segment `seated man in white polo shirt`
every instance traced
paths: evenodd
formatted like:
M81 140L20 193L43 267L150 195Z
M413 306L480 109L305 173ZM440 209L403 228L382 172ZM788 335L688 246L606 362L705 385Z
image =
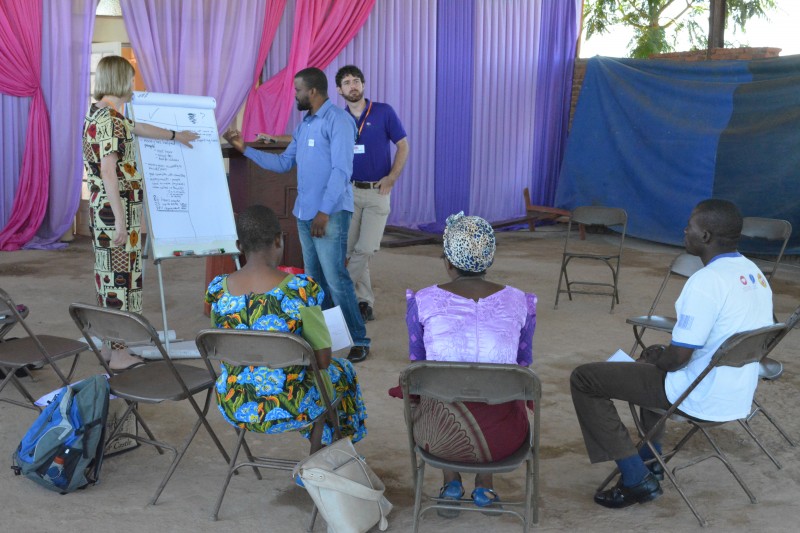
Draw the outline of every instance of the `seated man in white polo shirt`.
M577 367L571 375L571 393L591 463L615 460L621 472L621 480L615 487L595 494L595 503L610 508L619 508L656 499L662 492L658 480L643 462L652 457L647 446L637 451L613 404L613 399L628 401L643 407L667 409L707 366L718 347L733 334L773 324L771 290L765 276L754 263L739 254L736 250L742 227L742 218L734 203L713 199L701 202L694 208L685 231L685 246L688 253L699 256L705 266L689 278L676 303L677 322L669 346L658 345L646 348L638 363L591 363ZM680 412L695 418L710 421L727 421L746 417L749 413L758 378L758 364L754 363L741 368L723 367L715 368L680 406ZM646 409L641 415L645 428L651 428L659 417ZM659 451L663 429L652 439Z

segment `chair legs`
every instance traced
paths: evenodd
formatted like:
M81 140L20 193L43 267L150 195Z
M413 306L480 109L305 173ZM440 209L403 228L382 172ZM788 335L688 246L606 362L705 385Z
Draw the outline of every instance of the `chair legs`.
M229 466L226 477L219 494L212 514L212 520L216 521L218 518L219 511L232 476L236 469L236 462L239 452L243 445L246 431L237 427L237 434L238 436L237 443L230 457L228 465ZM250 455L248 450L248 455Z
M763 414L767 419L778 431L791 447L797 447L796 443L778 423L768 411L754 397L753 403L755 407L748 417L746 419L747 424L759 412Z

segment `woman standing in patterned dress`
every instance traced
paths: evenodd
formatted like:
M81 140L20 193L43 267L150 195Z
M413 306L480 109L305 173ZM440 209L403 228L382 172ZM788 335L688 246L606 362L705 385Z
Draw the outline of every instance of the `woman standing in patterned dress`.
M330 399L341 398L338 411L342 435L356 442L366 435L364 423L366 412L357 378L351 361L331 357L331 340L320 305L324 298L323 290L308 276L287 274L277 268L283 253L283 236L277 216L270 208L255 204L239 214L236 221L239 250L247 256L246 266L235 273L217 276L209 285L205 300L211 305L211 324L220 328L289 332L302 336L313 348ZM310 424L325 408L312 375L302 366L291 366L279 369L264 367L235 367L223 362L216 386L218 407L226 422L249 431L272 434L296 430L311 441L311 453L332 441L332 428L326 423Z
M84 122L83 147L84 164L90 195L90 223L95 259L95 285L100 306L140 313L142 309L141 248L140 232L143 196L142 179L137 169L135 136L178 141L189 148L198 135L190 131L173 131L142 123L135 123L123 116L124 105L132 100L134 69L127 60L119 56L106 56L99 61L96 71L94 97L98 101L91 105ZM114 343L103 350L110 358L110 367L114 370L124 370L143 361L131 355L123 344Z

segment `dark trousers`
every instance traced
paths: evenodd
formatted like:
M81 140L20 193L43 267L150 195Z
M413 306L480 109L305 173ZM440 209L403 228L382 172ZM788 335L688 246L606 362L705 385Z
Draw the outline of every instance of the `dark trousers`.
M664 381L666 372L649 363L605 362L583 364L573 371L570 380L572 398L587 450L590 461L594 463L625 458L637 454L637 450L630 437L629 431L622 422L612 400L617 399L643 407L666 409L671 407L664 390ZM644 429L652 428L660 416L644 409L641 416ZM651 440L660 441L664 430L663 426Z

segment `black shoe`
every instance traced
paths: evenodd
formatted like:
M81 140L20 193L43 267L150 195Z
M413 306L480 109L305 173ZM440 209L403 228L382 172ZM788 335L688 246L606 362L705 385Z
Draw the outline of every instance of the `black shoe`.
M347 359L353 363L357 363L362 361L366 359L368 355L370 350L369 346L353 346L348 354Z
M640 483L631 487L624 486L621 482L612 488L595 494L594 499L595 503L610 508L617 509L626 507L636 503L644 503L655 499L660 496L663 492L658 481L652 473L648 473Z
M647 465L647 466L650 471L653 475L658 481L663 481L665 476L664 469L658 461L654 461Z
M375 320L373 309L367 302L359 302L358 306L364 322L371 321Z

